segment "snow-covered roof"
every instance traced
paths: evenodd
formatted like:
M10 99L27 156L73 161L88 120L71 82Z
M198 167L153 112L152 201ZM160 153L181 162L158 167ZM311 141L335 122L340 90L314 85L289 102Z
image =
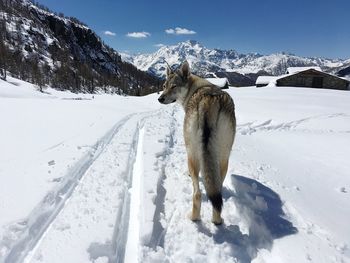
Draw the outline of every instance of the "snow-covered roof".
M255 84L258 85L263 85L267 84L266 85L270 83L271 81L275 81L278 77L279 79L279 76L259 76L257 79Z
M219 87L223 87L227 84L228 86L228 82L227 78L206 78L206 80L207 80L213 84Z
M311 66L307 67L288 67L287 69L287 73L289 74L293 74L304 71L311 69L318 70L316 71L320 71L322 72L321 68L317 66Z

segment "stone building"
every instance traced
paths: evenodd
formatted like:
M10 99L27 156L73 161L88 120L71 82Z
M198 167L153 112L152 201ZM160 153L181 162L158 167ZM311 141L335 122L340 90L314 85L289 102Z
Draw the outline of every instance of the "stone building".
M256 81L256 87L273 86L284 86L299 87L322 88L328 89L349 90L350 88L350 81L340 77L330 74L324 72L318 67L289 67L285 75L279 76L259 76Z
M350 81L344 79L327 73L325 73L316 69L310 68L311 69L302 70L295 73L286 75L281 77L276 80L276 86L286 86L303 87L318 88L333 89L344 90L348 90Z

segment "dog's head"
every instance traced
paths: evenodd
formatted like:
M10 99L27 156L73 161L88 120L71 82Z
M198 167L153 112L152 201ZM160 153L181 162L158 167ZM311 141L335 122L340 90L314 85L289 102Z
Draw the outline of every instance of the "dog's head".
M190 68L188 62L184 61L178 70L173 71L169 66L167 69L167 75L166 80L163 86L163 92L158 99L159 102L163 104L169 104L177 101L181 103L184 99L187 93L188 89L188 79L190 75Z

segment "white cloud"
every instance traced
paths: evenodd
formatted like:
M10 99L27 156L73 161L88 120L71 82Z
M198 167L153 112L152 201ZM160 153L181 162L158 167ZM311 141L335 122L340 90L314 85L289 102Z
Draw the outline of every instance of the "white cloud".
M143 31L141 32L135 32L127 33L126 37L127 35L127 37L138 38L146 38L150 36L151 34L148 32Z
M165 45L161 43L153 45L156 47L160 47L158 48L163 47L165 46Z
M108 31L104 31L104 35L111 36L116 36L116 33L112 32L107 30Z
M167 29L164 31L168 34L183 35L187 35L196 34L196 32L195 31L184 28L176 27L175 29L169 28L171 29Z
M173 29L167 29L164 31L168 34L175 34L175 30Z

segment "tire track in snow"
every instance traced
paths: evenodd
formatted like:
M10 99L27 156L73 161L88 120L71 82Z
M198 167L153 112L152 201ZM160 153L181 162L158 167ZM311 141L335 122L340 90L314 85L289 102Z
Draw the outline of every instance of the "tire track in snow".
M36 246L38 244L57 216L69 200L70 197L89 168L100 155L113 138L130 118L133 115L128 115L116 124L93 146L91 150L82 157L70 170L60 185L54 190L48 193L44 198L30 214L26 219L19 222L19 226L11 226L9 231L0 242L0 250L4 251L8 251L1 262L7 263L22 262L26 257ZM11 230L21 234L14 239L13 236L19 234L11 232Z

